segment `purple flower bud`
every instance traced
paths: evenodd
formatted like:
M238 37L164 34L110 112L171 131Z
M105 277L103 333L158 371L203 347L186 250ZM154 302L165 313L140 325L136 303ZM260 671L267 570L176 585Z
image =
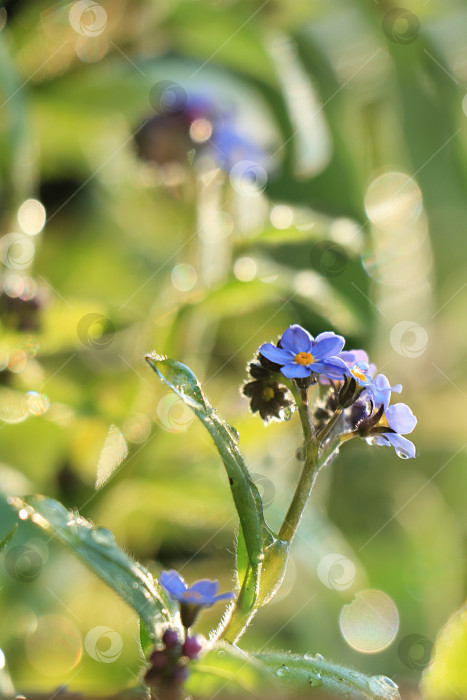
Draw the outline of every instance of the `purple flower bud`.
M174 630L167 629L164 633L162 637L162 641L167 649L174 649L179 643L179 639L176 631Z
M180 684L184 683L187 679L189 675L189 670L187 666L178 665L174 667L172 674L172 681L175 683Z
M182 654L190 659L195 659L199 654L202 648L202 644L200 641L199 637L194 636L189 638L188 635L182 647Z
M168 661L168 657L165 651L155 649L151 654L149 658L153 668L157 669L161 669L165 667Z

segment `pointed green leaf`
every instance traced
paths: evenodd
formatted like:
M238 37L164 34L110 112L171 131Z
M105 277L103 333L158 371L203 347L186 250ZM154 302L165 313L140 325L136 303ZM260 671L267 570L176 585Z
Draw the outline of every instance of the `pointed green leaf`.
M335 698L345 698L349 700L401 700L397 685L390 679L384 676L376 676L370 677L348 668L327 661L319 655L302 655L279 653L260 653L252 655L274 674L278 679L293 686L299 691L310 690L317 690L322 694L329 695Z
M209 404L194 373L183 363L167 359L154 353L145 357L148 363L164 383L168 385L192 409L211 435L226 468L234 501L240 520L250 563L254 566L261 560L263 547L272 541L273 537L264 520L260 494L251 477L237 445L238 437L235 431L221 419Z
M176 610L163 589L147 570L123 551L117 544L111 531L104 528L97 528L88 520L80 516L77 511L69 511L58 501L39 495L25 498L12 497L8 499L10 505L22 512L21 519L27 519L56 537L82 559L86 565L98 575L138 613L144 622L149 637L154 640L159 639L164 628L168 626L180 628L180 624Z

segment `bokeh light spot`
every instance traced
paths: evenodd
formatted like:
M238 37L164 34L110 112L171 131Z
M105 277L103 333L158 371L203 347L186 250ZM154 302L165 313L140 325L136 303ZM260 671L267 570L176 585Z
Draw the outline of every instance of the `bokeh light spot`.
M196 284L198 275L193 265L182 263L174 267L171 274L173 286L178 290L184 292L190 291Z
M30 235L36 235L41 232L45 224L46 218L46 211L42 203L35 199L29 199L22 203L18 211L18 221L23 231Z
M365 208L368 218L376 225L385 230L396 230L403 226L410 225L418 219L422 209L422 197L420 189L413 179L404 173L396 172L390 172L377 177L369 186L365 196Z
M369 654L381 652L393 642L397 634L399 626L399 616L397 608L392 599L382 591L374 589L369 589L358 592L354 600L342 608L339 621L341 632L347 643L354 649L360 652Z
M235 277L239 280L245 282L253 280L257 273L257 263L253 258L245 256L238 259L236 261L233 269Z
M212 124L208 120L203 118L198 118L200 119L195 119L191 125L189 130L191 139L196 143L204 143L209 140L212 134Z
M80 634L76 626L70 621L58 615L45 615L38 620L37 629L26 640L26 653L30 663L40 674L47 676L62 677L74 668L80 660L82 655L82 642Z

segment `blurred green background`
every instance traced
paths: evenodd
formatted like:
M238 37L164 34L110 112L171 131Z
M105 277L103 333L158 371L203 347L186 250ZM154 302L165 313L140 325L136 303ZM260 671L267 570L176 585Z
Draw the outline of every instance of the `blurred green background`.
M440 629L465 598L465 418L467 343L465 331L467 220L467 2L459 0L405 2L286 0L118 0L83 3L10 1L0 11L0 171L1 255L0 426L2 490L10 494L45 493L114 532L121 546L155 569L176 567L188 578L217 577L226 591L231 587L236 517L221 463L204 430L144 365L144 353L155 350L190 364L214 405L241 433L240 445L265 496L270 526L278 527L299 472L297 420L265 427L239 392L247 363L262 342L273 340L291 323L299 322L315 334L329 329L346 335L348 348L364 346L393 383L403 382L403 398L418 416L416 461L400 461L390 449L351 443L321 477L294 545L289 572L275 601L260 613L243 640L244 647L314 652L369 673L384 673L414 693ZM72 690L105 694L134 685L141 666L136 615L68 552L24 522L0 561L0 647L17 691L50 690L65 684ZM365 588L382 591L393 600L399 622L398 632L387 634L395 616L345 640L339 626L340 610ZM426 697L465 697L467 681L449 662L427 680ZM198 104L196 114L164 120L165 90ZM226 154L209 139L213 122L232 125L240 141ZM222 612L215 607L198 624L205 634ZM0 539L7 532L10 515L0 509ZM115 643L115 657L101 657ZM96 492L96 475L105 484Z

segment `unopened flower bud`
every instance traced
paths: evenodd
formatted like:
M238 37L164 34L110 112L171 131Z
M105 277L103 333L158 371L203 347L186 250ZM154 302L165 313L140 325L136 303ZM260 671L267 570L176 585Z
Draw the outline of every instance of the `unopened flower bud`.
M195 636L191 637L187 637L182 647L182 654L190 659L194 659L197 658L202 648L202 644L199 639L199 638Z
M176 648L179 644L179 640L177 632L175 630L167 629L164 633L162 637L162 641L167 649L172 649Z

